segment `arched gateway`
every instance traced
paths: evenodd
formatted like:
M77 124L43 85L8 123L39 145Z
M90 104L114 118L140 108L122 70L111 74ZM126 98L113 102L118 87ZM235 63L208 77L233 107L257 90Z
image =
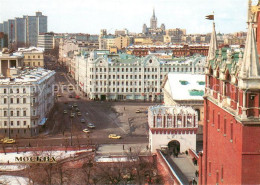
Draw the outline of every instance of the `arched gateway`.
M180 142L176 140L173 140L168 143L168 148L169 154L173 154L174 156L178 156L178 155L180 152Z

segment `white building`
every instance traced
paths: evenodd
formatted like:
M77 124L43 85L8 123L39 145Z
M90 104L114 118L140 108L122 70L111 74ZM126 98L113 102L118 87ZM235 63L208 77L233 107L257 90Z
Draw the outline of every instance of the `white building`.
M42 48L46 51L51 50L54 48L54 34L52 33L40 33L38 36L38 40L37 47Z
M74 58L75 64L75 74L81 74L79 75L75 75L75 79L83 90L86 95L91 99L112 100L116 99L119 100L131 100L154 101L161 101L163 98L161 87L163 80L169 72L177 73L198 74L204 74L204 69L205 57L194 57L183 59L171 59L173 60L160 59L152 55L146 57L140 58L124 54L114 55L100 51L94 51L87 55L83 56L77 56Z
M198 116L196 111L190 107L174 106L152 106L154 107L149 107L148 112L149 136L149 144L152 153L156 152L156 149L160 149L166 146L169 148L170 153L180 152L184 152L190 148L196 151L196 135L198 127Z
M39 126L45 123L48 114L54 104L54 96L51 92L55 82L54 71L47 70L40 68L37 69L20 71L20 73L10 78L5 77L0 79L0 135L4 137L28 137L36 135L39 133Z

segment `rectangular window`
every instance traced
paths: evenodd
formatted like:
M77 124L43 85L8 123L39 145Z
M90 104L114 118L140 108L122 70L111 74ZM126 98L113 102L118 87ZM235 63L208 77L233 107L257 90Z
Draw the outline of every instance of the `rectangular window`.
M4 104L8 103L7 102L7 99L5 97L4 99Z
M17 116L20 116L20 112L18 110L17 112Z
M23 93L26 93L26 89L24 87L23 89Z
M11 121L11 126L13 126L13 121Z
M6 88L5 90L4 88L4 94L8 93L7 92Z
M16 92L19 93L19 88L18 89L17 87Z
M7 121L4 121L4 126L7 126Z
M4 117L8 116L7 115L7 111L4 111Z
M18 101L21 99L17 98L17 104L21 103Z
M20 121L17 121L17 126L20 126Z
M13 111L10 111L10 115L13 116Z
M221 180L223 183L223 177L224 173L223 166L222 164L221 173Z
M26 101L26 98L23 98L23 102L25 105Z
M26 116L26 111L23 111L23 116Z
M24 126L26 126L26 121L24 121Z
M224 136L226 136L226 119L224 119Z
M11 104L13 104L13 98L11 98L10 101Z
M232 142L233 140L233 123L231 123L230 135L231 135L230 141Z
M219 132L220 130L220 113L218 113L218 125L217 128Z

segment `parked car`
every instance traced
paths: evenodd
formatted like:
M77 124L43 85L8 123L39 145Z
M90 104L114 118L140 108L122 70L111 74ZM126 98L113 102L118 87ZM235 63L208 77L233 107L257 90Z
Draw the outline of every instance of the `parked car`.
M114 134L110 134L108 137L108 138L113 139L120 139L121 137L121 136Z
M85 123L85 119L81 119L81 123Z
M138 109L137 111L136 109L136 113L140 113L142 112Z
M75 97L76 99L80 99L80 96L76 95Z
M77 104L75 103L72 105L75 107L77 107Z
M83 132L88 133L90 133L90 130L86 129L84 129Z
M80 110L77 106L75 110L77 111L75 112L80 112Z
M63 110L65 111L62 113L67 114L68 113L67 110Z
M72 118L75 117L75 113L71 113L70 117Z
M87 127L92 129L96 127L95 126L93 123L88 123Z
M77 115L80 116L82 115L81 112L77 112Z

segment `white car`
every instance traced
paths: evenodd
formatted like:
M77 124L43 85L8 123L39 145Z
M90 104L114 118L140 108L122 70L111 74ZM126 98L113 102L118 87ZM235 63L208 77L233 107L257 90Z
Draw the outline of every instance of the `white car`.
M90 130L86 129L84 129L83 132L88 133L90 133Z
M88 123L87 127L92 129L96 127L95 126L93 123Z

